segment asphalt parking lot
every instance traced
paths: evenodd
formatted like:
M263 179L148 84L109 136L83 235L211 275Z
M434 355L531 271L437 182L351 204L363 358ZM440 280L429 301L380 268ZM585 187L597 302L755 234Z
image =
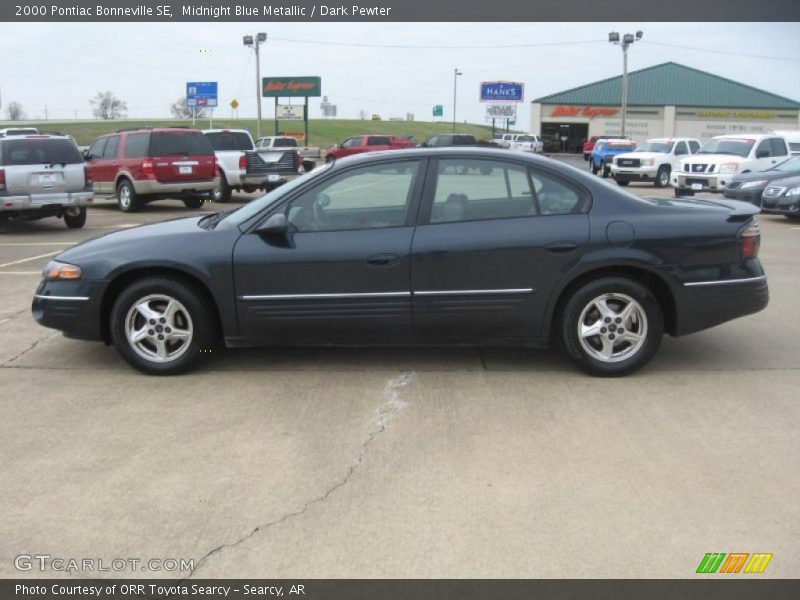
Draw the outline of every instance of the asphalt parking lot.
M548 352L512 349L285 349L218 351L199 372L174 378L149 378L130 369L111 347L69 340L36 324L30 316L30 301L42 268L52 255L83 239L143 223L191 214L180 202L157 202L136 214L121 214L110 200L98 200L84 230L67 230L60 220L0 224L0 490L0 577L57 576L65 573L20 572L13 567L16 555L40 553L67 559L170 558L194 559L194 569L156 574L169 577L460 578L549 577L690 578L706 552L769 552L775 555L762 577L795 577L800 571L800 422L797 300L800 294L800 222L762 215L762 259L770 281L771 302L761 313L683 339L666 338L653 363L633 376L610 380L590 378ZM628 190L670 196L671 191L633 184ZM154 573L131 571L113 575L150 576Z

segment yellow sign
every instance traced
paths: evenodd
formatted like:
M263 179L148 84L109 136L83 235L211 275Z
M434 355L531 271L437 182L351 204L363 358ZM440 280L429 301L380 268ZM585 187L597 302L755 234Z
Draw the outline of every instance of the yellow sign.
M230 103L230 107L235 110L236 109L238 108L239 104L237 100L236 99L232 99Z

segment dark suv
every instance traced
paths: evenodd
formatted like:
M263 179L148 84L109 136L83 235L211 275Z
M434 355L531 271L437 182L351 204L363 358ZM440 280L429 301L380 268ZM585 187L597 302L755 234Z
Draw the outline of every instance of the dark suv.
M99 194L116 195L119 208L125 212L134 212L144 204L153 200L172 198L182 199L187 208L198 209L206 197L210 197L219 184L217 163L212 145L202 132L186 128L122 129L113 134L104 135L97 139L85 153L88 170L94 183L94 191Z

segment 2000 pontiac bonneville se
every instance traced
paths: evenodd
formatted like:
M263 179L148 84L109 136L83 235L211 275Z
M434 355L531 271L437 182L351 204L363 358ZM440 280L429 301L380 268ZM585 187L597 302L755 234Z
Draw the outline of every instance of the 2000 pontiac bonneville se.
M237 210L147 225L87 241L60 254L47 267L33 300L33 315L40 324L62 330L67 337L112 343L131 365L149 374L184 372L220 337L229 346L280 345L385 345L402 344L559 346L576 365L595 375L623 375L643 366L655 354L663 334L684 335L763 309L768 301L766 277L757 256L760 240L754 205L730 200L643 199L551 159L503 150L446 148L368 154L336 161L298 179Z

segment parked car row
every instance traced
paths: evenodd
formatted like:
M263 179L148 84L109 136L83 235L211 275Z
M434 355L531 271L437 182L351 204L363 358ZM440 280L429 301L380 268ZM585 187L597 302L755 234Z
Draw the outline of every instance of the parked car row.
M800 156L794 156L766 170L739 174L732 178L727 184L724 191L724 197L732 199L746 201L761 207L762 213L775 214L782 214L793 219L800 218Z

